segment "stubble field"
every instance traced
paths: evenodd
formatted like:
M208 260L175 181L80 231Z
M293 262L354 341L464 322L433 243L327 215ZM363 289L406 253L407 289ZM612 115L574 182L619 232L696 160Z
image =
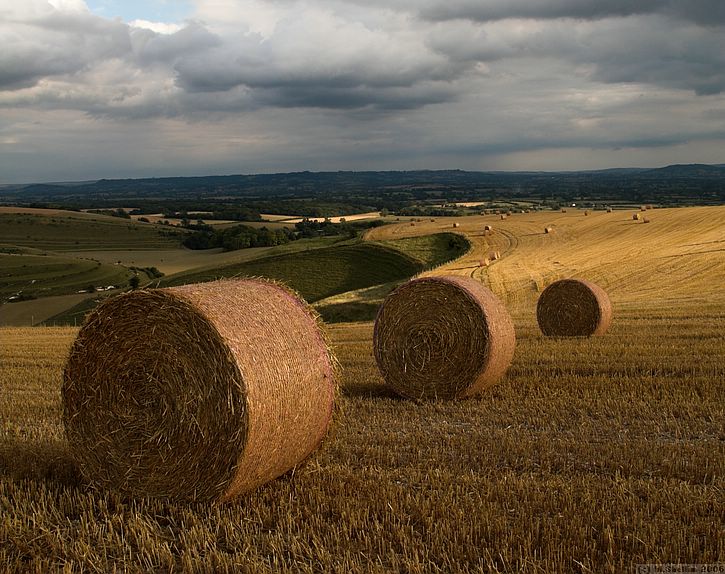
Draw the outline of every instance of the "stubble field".
M77 331L71 328L2 329L0 419L0 563L10 572L206 572L634 572L636 563L725 563L725 330L725 208L654 210L649 225L629 221L631 213L516 214L503 222L492 217L460 218L460 229L475 244L470 254L431 273L465 273L483 280L506 302L516 325L518 345L512 365L504 379L481 398L456 402L413 402L397 398L383 387L372 357L372 323L350 323L329 327L343 369L340 417L324 447L296 471L231 504L219 507L148 500L126 500L113 493L95 492L84 483L67 453L60 421L60 382L65 357ZM561 275L592 279L611 293L615 316L609 333L593 339L546 339L539 334L533 312L541 288ZM384 240L449 230L452 219L411 226L407 223L373 230L371 239ZM476 263L491 249L500 249L503 258L484 268ZM483 235L482 223L493 223L494 234ZM556 233L544 236L544 225L554 225Z

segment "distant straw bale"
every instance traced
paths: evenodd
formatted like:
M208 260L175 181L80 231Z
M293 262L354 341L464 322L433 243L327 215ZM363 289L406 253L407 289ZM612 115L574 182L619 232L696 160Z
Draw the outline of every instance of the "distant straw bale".
M479 267L487 267L490 265L490 261L488 258L484 258L484 259L479 260Z
M645 219L644 217L642 221L644 222L642 223L650 223L650 220L649 219L645 217Z
M376 361L386 383L400 395L411 398L462 398L479 394L501 378L510 364L515 349L515 332L510 316L501 302L481 283L469 277L446 276L418 278L402 285L386 298L375 321L373 344Z
M588 281L576 279L564 279L551 284L544 290L539 298L537 306L537 320L542 333L547 336L583 336L600 335L606 332L611 322L612 316L612 307L608 296L605 291L595 284Z
M316 314L294 293L275 283L259 279L225 280L166 289L137 291L115 297L96 307L80 330L65 368L62 389L64 427L71 449L84 477L96 487L114 489L129 495L223 502L249 491L289 471L316 449L323 439L331 420L335 391L334 359L328 348Z
M613 211L614 210L610 207L609 206L606 210L607 213L612 213Z
M546 234L550 234L554 232L554 229L551 227L545 227L544 229L544 233Z
M638 213L634 213L632 217L633 220L640 220L640 214Z
M588 216L589 215L589 211L585 210L584 213L585 216Z
M484 230L486 232L492 232L493 229L491 225L485 225Z
M458 222L454 222L456 223L453 223L453 227L456 228L460 227L460 224Z
M414 226L416 225L414 221L411 221L410 224L410 226Z
M561 211L562 213L566 213L568 211L564 208L562 208Z
M501 214L500 217L501 220L505 220L507 216L506 214Z

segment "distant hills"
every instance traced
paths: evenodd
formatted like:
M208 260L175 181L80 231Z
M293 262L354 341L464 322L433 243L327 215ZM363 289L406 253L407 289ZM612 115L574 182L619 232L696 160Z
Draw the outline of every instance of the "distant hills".
M43 183L0 187L0 203L34 202L71 205L98 206L141 201L163 201L167 200L221 202L245 200L298 199L332 200L369 206L384 206L394 200L400 202L435 200L475 201L479 199L528 197L554 200L587 199L606 201L642 201L670 204L700 204L725 203L725 165L685 164L654 168L619 168L590 171L556 172L480 172L457 170L298 172L293 173L128 179L105 179L89 182Z

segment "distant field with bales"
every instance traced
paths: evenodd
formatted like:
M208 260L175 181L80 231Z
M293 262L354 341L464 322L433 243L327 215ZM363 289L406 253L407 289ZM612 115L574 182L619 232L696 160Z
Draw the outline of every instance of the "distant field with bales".
M0 217L0 325L0 539L0 564L6 572L448 572L635 573L637 564L725 564L725 272L725 206L637 209L570 209L450 217L384 218L387 224L367 230L362 237L301 239L285 245L228 252L191 252L180 247L177 228L82 213L1 212ZM222 277L263 276L284 281L308 299L328 322L327 333L340 365L340 386L333 425L321 448L298 468L240 498L220 505L125 496L87 484L70 453L62 422L62 372L83 317L102 293L78 293L88 285L114 287L107 296L129 290L132 275L148 286L180 285ZM373 318L388 293L411 277L452 275L471 277L490 289L509 311L517 334L512 364L501 380L478 397L461 400L406 400L385 386L373 357ZM591 281L608 293L614 316L606 334L589 338L544 337L536 322L536 303L543 290L555 280L574 277ZM46 321L67 326L28 326ZM20 292L28 300L8 301Z

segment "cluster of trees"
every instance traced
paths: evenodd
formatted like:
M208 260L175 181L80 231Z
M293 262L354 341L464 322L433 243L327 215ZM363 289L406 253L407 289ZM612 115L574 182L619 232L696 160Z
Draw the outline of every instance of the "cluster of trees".
M117 217L125 219L131 219L130 214L120 207L115 209L97 209L89 210L90 213L112 216L113 217Z
M182 243L186 248L198 250L216 248L220 247L227 251L235 250L253 247L264 247L284 244L296 239L295 233L287 228L272 230L265 227L259 229L243 225L239 225L222 229L215 229L210 226L200 226L194 226L197 230L185 237Z
M395 214L400 216L427 217L435 217L452 216L457 217L465 214L462 210L455 208L448 208L437 206L426 206L416 205L399 209Z
M220 247L228 251L254 247L264 247L285 244L298 239L325 236L341 236L349 238L354 238L360 230L382 225L383 221L353 222L332 223L329 219L322 221L311 220L306 218L296 224L294 230L285 227L273 230L266 227L258 228L242 225L237 225L220 229L206 224L190 224L185 227L194 231L186 236L182 242L184 246L190 249L208 249Z

